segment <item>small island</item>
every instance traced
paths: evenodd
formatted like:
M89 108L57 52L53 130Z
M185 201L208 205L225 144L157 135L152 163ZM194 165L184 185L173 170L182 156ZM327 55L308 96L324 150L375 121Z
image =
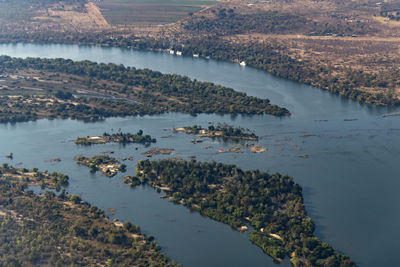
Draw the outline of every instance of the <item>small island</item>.
M153 148L149 150L141 153L141 154L146 156L147 157L152 157L154 155L170 155L175 150L172 148Z
M216 153L218 154L221 153L243 153L243 150L239 147L230 147L232 148L228 148L224 150L225 149L218 149Z
M105 155L97 155L90 157L86 157L82 155L77 156L73 159L79 164L84 165L90 168L92 172L100 171L105 175L108 177L112 177L116 175L119 171L125 171L126 169L126 165L124 164L120 164L120 162L116 159L112 157Z
M257 145L254 146L254 145L250 147L250 151L253 153L262 153L268 151L268 149L264 147L263 147L259 144Z
M143 131L139 130L136 134L119 132L111 134L106 132L101 136L95 136L79 137L74 140L75 144L84 145L100 144L111 143L121 143L119 144L137 143L147 145L149 145L156 142L156 139L151 137L150 135L143 135Z
M296 184L290 176L278 174L271 174L257 170L243 170L233 165L211 162L198 162L194 160L167 159L156 161L142 160L137 163L136 177L155 188L164 190L166 195L173 202L184 205L190 209L198 211L203 215L227 224L239 231L246 231L250 225L253 229L250 235L250 240L277 261L281 261L286 257L290 257L293 266L356 266L348 257L340 254L328 244L322 241L314 235L315 224L307 215L300 185Z
M218 123L217 125L211 125L206 129L198 125L188 126L180 128L173 128L172 131L175 132L183 132L183 133L195 135L200 137L221 138L225 139L244 140L258 141L258 137L252 132L248 129L246 129L239 127L235 127L230 125Z
M51 191L45 191L43 195L35 194L26 188L44 182L43 188L53 188L56 183L54 179L66 181L68 176L58 173L53 175L46 172L40 172L36 169L31 170L14 168L3 164L0 170L0 261L2 266L157 266L176 267L180 266L170 260L168 256L160 252L161 248L152 236L147 236L141 233L140 227L128 222L123 223L106 217L104 211L83 201L78 195L70 195L63 190L57 195Z

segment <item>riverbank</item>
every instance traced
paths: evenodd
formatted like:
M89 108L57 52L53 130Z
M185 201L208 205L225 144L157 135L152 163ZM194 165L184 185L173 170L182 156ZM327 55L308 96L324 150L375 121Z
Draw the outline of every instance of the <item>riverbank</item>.
M334 66L328 63L332 60L330 55L320 63L313 54L306 60L297 52L304 45L310 46L311 39L305 37L306 43L300 38L297 44L298 48L287 47L286 38L275 40L275 35L267 35L260 38L257 34L248 39L246 34L244 39L237 35L229 36L219 36L211 35L208 39L200 36L195 36L188 39L182 39L179 32L175 39L136 36L131 33L121 33L120 38L114 38L115 32L85 32L85 37L82 41L79 35L73 32L68 33L68 38L65 37L65 33L51 32L39 36L22 33L0 35L0 43L64 44L88 46L98 46L106 48L120 48L153 51L168 53L172 50L179 50L182 56L191 57L195 54L202 58L235 63L244 62L245 65L259 69L278 77L316 87L347 98L363 103L381 106L398 106L400 102L397 87L397 73L395 69L386 69L384 64L379 64L382 74L378 76L370 69L360 70L351 66L342 67L339 63ZM338 40L330 40L326 41L322 39L319 45L323 50L327 43L335 47L338 42L345 46L350 46L354 51L362 42L352 39L348 41ZM364 50L377 50L386 48L384 43L373 38L369 40L374 43L373 47L365 47ZM354 59L359 66L364 66L363 62L357 62L365 55L356 55L359 57ZM390 54L393 54L398 44L390 49ZM314 53L314 48L310 48L310 53ZM342 55L338 55L339 59L344 60ZM388 83L388 78L394 82ZM373 62L373 57L368 59Z

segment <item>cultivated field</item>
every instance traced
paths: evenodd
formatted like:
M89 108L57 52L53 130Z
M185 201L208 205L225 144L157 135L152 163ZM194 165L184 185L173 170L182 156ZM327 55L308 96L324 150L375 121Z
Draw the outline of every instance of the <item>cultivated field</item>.
M204 8L217 4L217 1L201 0L132 0L104 0L97 3L108 23L115 25L149 25L169 24L184 18Z
M30 19L34 16L38 14L37 9L35 9L29 6L26 2L20 1L2 1L0 0L0 20L22 22Z

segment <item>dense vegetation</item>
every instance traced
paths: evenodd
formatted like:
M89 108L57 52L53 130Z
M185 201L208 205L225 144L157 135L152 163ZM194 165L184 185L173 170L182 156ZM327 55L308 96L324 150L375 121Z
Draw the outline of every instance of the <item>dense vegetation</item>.
M303 29L308 20L303 17L289 14L284 14L277 12L269 12L254 14L235 14L233 9L226 10L222 8L214 18L207 18L196 20L191 20L186 24L184 26L185 30L193 31L199 34L208 34L212 32L217 32L221 35L247 33L245 32L276 33L286 32L292 30L298 30Z
M137 163L137 177L155 187L169 188L166 193L174 202L182 204L192 209L198 210L201 214L230 225L234 228L241 230L246 229L245 224L250 224L254 229L249 239L277 260L281 260L285 255L291 257L291 262L296 266L355 266L349 258L338 253L330 246L313 235L314 229L314 224L310 218L306 216L301 187L293 181L291 177L278 174L270 174L256 170L250 171L244 171L235 166L212 162L211 163L179 160L166 160L154 161L144 160Z
M235 127L230 125L218 123L217 125L211 125L206 129L198 125L189 126L183 127L183 131L188 134L192 134L200 136L213 137L228 139L233 139L254 140L258 140L258 136L257 136L252 132L248 129L246 129L239 127ZM172 130L177 132L182 131L180 128L175 128Z
M88 87L95 90L105 82L116 84L112 90L102 89L108 93L112 93L129 100L139 101L141 103L127 105L123 110L129 109L125 115L138 114L151 114L172 111L190 113L251 114L272 114L278 116L285 116L290 114L288 110L269 103L269 99L262 99L246 95L245 93L237 92L231 89L211 83L192 80L187 77L176 75L164 74L146 69L141 70L114 64L99 64L88 61L75 62L71 60L57 59L41 59L35 58L19 59L2 56L0 60L0 74L21 69L33 69L39 71L67 74L85 78ZM97 108L96 106L90 106L97 111L98 115L102 115L103 108L106 116L108 115L106 107ZM95 101L92 99L81 99L80 102ZM77 109L81 105L73 105L72 109Z
M138 143L146 145L157 142L156 141L156 139L151 137L150 135L143 135L143 131L139 130L136 134L126 133L121 132L115 133L110 134L106 132L101 136L87 137L80 137L76 138L74 142L77 144L85 145L98 144L111 143L111 142L123 144L134 143Z
M79 164L84 165L90 168L92 172L100 171L105 175L109 177L111 177L115 176L118 172L119 171L125 171L126 169L126 165L124 164L120 164L120 162L116 159L107 155L95 155L91 157L86 157L82 155L78 155L73 159Z
M0 172L0 266L172 266L179 266L169 261L168 257L160 253L160 247L151 236L145 236L140 233L140 228L128 222L124 223L115 223L106 218L103 211L82 201L79 196L66 194L65 190L57 196L49 190L43 195L37 195L25 189L27 185L33 185L32 181L11 181L3 175L4 167Z
M364 23L348 23L344 24L336 23L319 23L307 18L303 15L297 15L288 13L284 13L276 11L268 11L249 14L238 14L232 9L219 9L213 18L204 18L189 20L184 26L185 30L198 34L207 34L214 33L220 36L225 35L253 33L272 33L277 34L300 33L311 35L322 35L331 34L346 36L351 36L354 34L362 34L371 31Z
M0 123L4 123L11 122L11 123L35 120L42 118L50 118L48 119L60 118L64 119L68 118L77 119L85 121L97 121L107 117L124 116L133 115L158 114L159 111L140 105L126 103L125 101L114 101L105 99L85 98L74 99L74 104L70 102L64 103L56 99L49 105L48 97L30 96L20 96L16 98L8 96L0 96Z

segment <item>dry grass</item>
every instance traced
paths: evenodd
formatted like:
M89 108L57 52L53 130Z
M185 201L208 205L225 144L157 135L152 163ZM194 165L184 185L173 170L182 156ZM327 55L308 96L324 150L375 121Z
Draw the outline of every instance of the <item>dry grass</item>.
M93 20L95 23L95 24L103 26L107 26L109 25L107 21L104 17L100 10L96 5L91 2L90 1L87 5L86 3L86 9L89 17L93 18Z
M109 26L98 7L94 4L90 2L85 7L85 12L80 12L75 10L68 6L61 9L56 5L52 7L45 10L40 10L40 15L33 19L41 21L44 23L50 23L57 24L61 27L68 28L93 28Z

